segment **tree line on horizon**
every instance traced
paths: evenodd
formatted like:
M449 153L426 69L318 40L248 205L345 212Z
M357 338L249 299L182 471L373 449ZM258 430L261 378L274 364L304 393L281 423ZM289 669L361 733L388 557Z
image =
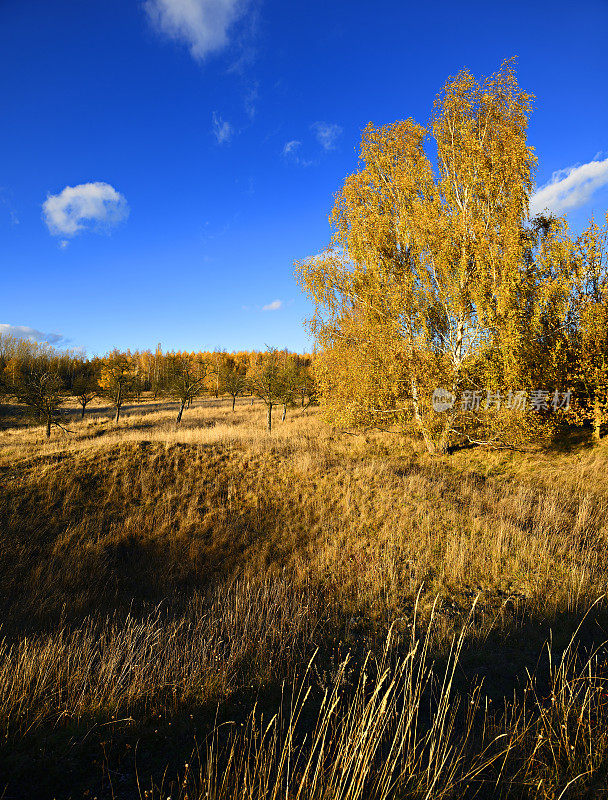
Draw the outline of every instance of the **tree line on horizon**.
M312 372L312 356L269 347L265 352L247 351L228 353L223 351L163 352L159 343L155 351L121 351L116 349L104 356L88 359L69 351L61 351L47 344L0 334L0 397L12 399L24 405L32 416L44 426L47 439L54 425L65 430L65 418L61 407L71 397L79 403L83 419L90 402L97 397L106 399L114 411L114 421L119 422L123 405L127 402L140 402L145 397L169 399L178 403L176 425L180 424L184 412L196 398L203 396L229 396L232 400L232 412L238 397L249 395L261 399L267 408L267 430L272 429L272 411L275 406L283 406L283 421L289 407L306 407L316 400L316 388Z
M573 236L563 215L529 213L537 157L526 141L533 96L519 88L512 58L495 74L480 82L466 69L449 79L436 99L430 123L425 127L410 119L378 127L370 123L362 133L359 167L338 190L330 220L334 233L324 253L296 264L296 275L316 307L309 325L317 346L315 369L320 395L331 419L340 424L385 426L388 421L417 432L431 454L448 452L458 443L484 443L499 446L519 446L551 440L563 421L590 424L597 442L608 419L608 220L601 226L592 219L581 235ZM539 409L515 407L511 400L519 393L544 398ZM437 391L451 401L439 413L432 401ZM566 409L547 401L556 396L572 398ZM464 403L472 397L485 402Z

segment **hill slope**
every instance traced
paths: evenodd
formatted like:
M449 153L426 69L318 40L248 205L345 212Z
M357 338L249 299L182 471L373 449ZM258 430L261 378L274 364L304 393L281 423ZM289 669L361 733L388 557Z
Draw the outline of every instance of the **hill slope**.
M533 671L551 627L557 659L585 611L608 587L607 447L538 454L464 452L431 460L412 443L387 434L352 435L329 428L311 411L295 411L270 437L263 432L262 409L243 403L233 415L226 404L206 401L186 412L182 429L175 431L172 408L150 404L127 415L117 430L106 422L103 409L70 426L74 435L42 442L36 429L14 429L0 435L0 497L1 529L0 606L6 639L0 651L0 722L6 736L2 751L7 796L28 796L32 786L43 787L43 796L77 797L86 789L111 797L110 780L115 772L124 777L119 796L137 796L134 745L139 742L137 772L147 787L167 769L172 779L198 739L222 719L247 719L255 702L269 713L278 707L282 681L310 680L313 699L343 677L339 663L350 652L353 686L368 650L380 656L389 630L394 673L413 646L411 637L429 632L428 647L441 661L465 623L457 691L469 694L475 681L484 678L484 695L495 701L524 686L526 669ZM592 644L605 617L600 603L586 620L582 643ZM562 779L525 796L556 797L575 774L567 764ZM588 784L590 788L605 767L597 729ZM260 788L246 796L235 772L223 796L269 797ZM437 777L437 796L464 796L464 777L458 787ZM411 776L439 769L430 764L407 767ZM504 796L521 796L504 777ZM323 708L312 704L310 726ZM517 726L509 734L518 741L523 735ZM305 669L316 650L313 672Z

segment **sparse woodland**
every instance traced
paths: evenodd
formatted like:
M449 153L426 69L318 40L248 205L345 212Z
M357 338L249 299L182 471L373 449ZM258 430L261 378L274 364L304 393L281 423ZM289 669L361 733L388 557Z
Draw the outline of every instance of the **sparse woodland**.
M50 439L52 428L66 430L60 421L67 418L61 411L75 400L80 404L82 419L91 400L101 398L112 407L115 423L119 422L123 406L140 403L143 397L174 401L177 407L176 424L180 424L185 409L190 407L195 398L228 395L232 398L234 409L237 398L247 395L262 399L269 408L267 427L271 429L271 414L273 406L281 406L283 422L288 408L305 407L316 400L316 388L310 355L301 355L270 348L264 352L227 353L223 352L163 353L159 344L155 352L124 352L114 350L104 357L86 360L70 352L59 352L48 346L0 334L0 398L10 405L0 421L11 420L10 402L18 402L29 419L44 424L45 436Z
M561 217L528 217L535 158L525 139L532 98L518 87L511 61L496 74L479 84L467 71L446 82L427 127L408 120L363 131L360 166L335 197L332 244L323 254L296 266L299 279L315 304L313 356L269 348L263 352L121 352L91 359L21 339L0 336L0 798L139 798L185 800L560 800L604 797L608 788L608 443L608 228L594 222L575 236ZM506 397L544 392L536 408L515 407ZM437 412L430 401L438 387L458 400ZM426 153L429 136L437 149L436 164ZM482 402L464 408L459 398L465 394Z

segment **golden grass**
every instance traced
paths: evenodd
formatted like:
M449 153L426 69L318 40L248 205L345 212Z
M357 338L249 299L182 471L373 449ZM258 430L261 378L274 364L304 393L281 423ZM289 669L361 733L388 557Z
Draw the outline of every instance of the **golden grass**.
M392 798L552 797L596 797L605 785L608 732L604 716L608 708L606 663L600 664L595 654L580 662L572 652L573 638L557 664L548 666L548 698L539 696L533 679L526 685L525 700L510 703L500 715L489 712L480 683L471 687L463 708L454 687L467 627L454 639L443 669L436 671L429 662L430 626L423 638L413 635L399 657L393 656L391 633L378 659L366 658L354 686L347 686L348 659L339 664L317 707L307 737L302 735L301 717L305 714L313 687L308 668L302 681L293 683L278 713L266 722L254 707L245 724L234 725L222 747L216 731L204 748L193 753L194 764L185 763L182 776L168 787L172 797L216 800L276 798L323 800L330 798L385 800ZM164 784L144 791L144 798L166 797Z
M573 646L560 655L583 612L606 592L608 580L608 450L606 446L527 454L467 450L436 460L396 434L341 432L326 424L315 410L294 410L267 435L263 406L205 399L186 411L178 429L172 404L148 401L126 412L117 427L99 402L81 422L75 412L67 423L71 435L57 433L47 442L40 427L0 431L0 609L5 637L0 645L0 727L8 796L29 794L26 774L36 775L38 789L46 760L31 762L43 736L50 757L64 764L63 739L105 752L99 763L67 783L52 773L42 796L70 796L75 787L112 795L109 779L143 735L144 773L132 758L125 773L131 796L139 796L136 779L159 786L174 749L191 750L193 730L172 735L172 746L153 743L149 729L159 714L174 723L204 714L197 763L170 791L184 798L381 798L462 796L564 798L592 789L605 774L608 727L601 722L605 674L601 654L580 658ZM524 686L551 628L556 668L541 659L541 691L534 682L499 715L487 704ZM583 645L598 637L587 632L605 620L600 602L586 624ZM301 705L286 702L286 686L301 687ZM240 719L239 725L213 727L213 707L223 720Z

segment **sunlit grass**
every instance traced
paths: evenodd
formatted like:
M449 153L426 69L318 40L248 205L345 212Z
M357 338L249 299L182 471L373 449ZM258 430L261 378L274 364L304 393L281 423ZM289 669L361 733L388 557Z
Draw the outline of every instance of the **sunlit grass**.
M0 431L2 590L0 597L4 637L0 650L0 727L9 748L33 748L40 737L66 735L102 743L106 723L123 731L109 758L122 759L120 749L147 730L155 716L177 720L220 707L225 722L237 707L240 725L214 730L213 715L205 724L204 744L171 796L204 798L449 797L565 797L565 785L594 787L605 773L606 740L603 654L579 656L573 644L560 668L560 655L579 619L608 588L608 487L606 446L527 454L468 450L434 459L396 432L338 430L325 423L317 409L294 409L267 434L262 404L241 400L233 414L228 401L206 398L185 411L181 426L175 425L176 407L161 400L127 408L117 427L99 402L82 419L66 413L67 434L56 431L48 442L41 428L21 427ZM147 787L165 771L163 748L152 744L142 779ZM602 601L589 616L594 640L601 639ZM301 708L280 703L290 687L302 687ZM541 656L552 627L555 667ZM8 759L17 781L8 785L14 793L25 773ZM503 714L493 711L502 693L512 699ZM540 658L539 681L521 694ZM175 735L183 751L193 747L184 732ZM135 761L129 767L132 794L137 795ZM265 718L253 703L262 692ZM449 651L460 640L458 659Z

